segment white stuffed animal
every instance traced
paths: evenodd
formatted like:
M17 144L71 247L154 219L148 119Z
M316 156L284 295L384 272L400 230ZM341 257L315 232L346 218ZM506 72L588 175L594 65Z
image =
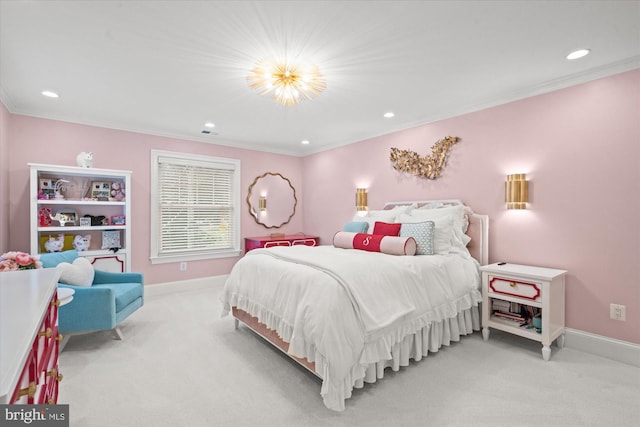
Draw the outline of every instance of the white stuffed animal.
M91 152L82 152L77 155L76 161L77 159L77 165L84 168L89 168L93 167L93 153Z
M46 241L44 245L47 252L58 252L62 251L64 244L64 234L59 234L57 238L53 236L49 236L49 240Z
M83 236L79 235L74 236L73 247L78 251L84 251L88 250L90 245L91 235L87 235Z

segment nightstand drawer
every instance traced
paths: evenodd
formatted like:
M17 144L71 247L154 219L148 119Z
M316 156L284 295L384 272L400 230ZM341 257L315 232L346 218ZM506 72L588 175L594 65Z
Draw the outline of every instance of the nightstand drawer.
M489 282L489 292L525 299L532 301L540 301L542 296L542 286L535 283L527 282L501 277L490 277Z

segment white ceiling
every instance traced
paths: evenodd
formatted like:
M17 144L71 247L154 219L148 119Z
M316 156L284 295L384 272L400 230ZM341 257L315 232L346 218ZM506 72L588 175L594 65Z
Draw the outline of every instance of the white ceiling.
M628 1L255 1L1 1L0 8L0 99L14 113L287 154L304 155L605 76L640 67L640 1ZM258 58L285 55L315 62L325 74L328 88L319 97L292 107L281 107L268 97L261 97L247 86L246 77ZM581 60L569 61L564 58L572 50L585 47L593 51ZM39 94L44 88L60 93L60 99L48 99ZM217 124L210 136L201 133L207 120ZM383 119L383 112L396 112L393 119ZM305 138L310 145L299 144Z

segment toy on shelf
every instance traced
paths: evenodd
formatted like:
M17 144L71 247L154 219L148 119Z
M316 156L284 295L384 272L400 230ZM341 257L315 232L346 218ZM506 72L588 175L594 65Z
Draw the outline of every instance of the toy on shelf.
M71 225L77 225L77 212L73 210L61 210L57 212L55 216L49 215L50 218L59 222L60 226L65 227L68 223Z
M92 168L93 166L93 153L91 152L81 152L77 155L76 159L78 167L88 168Z
M91 235L87 235L83 236L77 234L74 238L73 243L73 247L78 251L84 251L89 250L91 238Z
M39 226L43 227L50 226L52 225L52 221L51 216L52 211L50 208L46 207L41 207L39 210L38 218L39 224Z
M53 236L50 236L48 240L46 241L44 245L47 252L58 252L62 251L64 244L64 234L59 234L57 238Z
M125 189L120 182L113 182L111 186L110 196L110 200L113 201L123 201L126 197L125 193Z
M90 218L91 226L98 226L107 225L109 224L109 220L103 215L94 216L94 215L87 214L83 216L86 218Z

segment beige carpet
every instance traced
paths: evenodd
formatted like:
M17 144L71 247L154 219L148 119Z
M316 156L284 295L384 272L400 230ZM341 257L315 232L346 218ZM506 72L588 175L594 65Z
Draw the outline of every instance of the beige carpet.
M539 343L497 332L485 343L477 333L396 373L388 370L384 380L356 391L342 414L330 411L322 403L319 380L267 345L244 327L234 331L232 318L220 318L220 282L208 287L171 292L147 292L145 306L122 324L124 341L114 340L109 332L72 336L60 357L60 369L63 374L59 402L70 404L71 426L83 427L100 426L424 426L639 426L640 419L640 369L566 347L560 350L552 346L551 362L542 361Z

